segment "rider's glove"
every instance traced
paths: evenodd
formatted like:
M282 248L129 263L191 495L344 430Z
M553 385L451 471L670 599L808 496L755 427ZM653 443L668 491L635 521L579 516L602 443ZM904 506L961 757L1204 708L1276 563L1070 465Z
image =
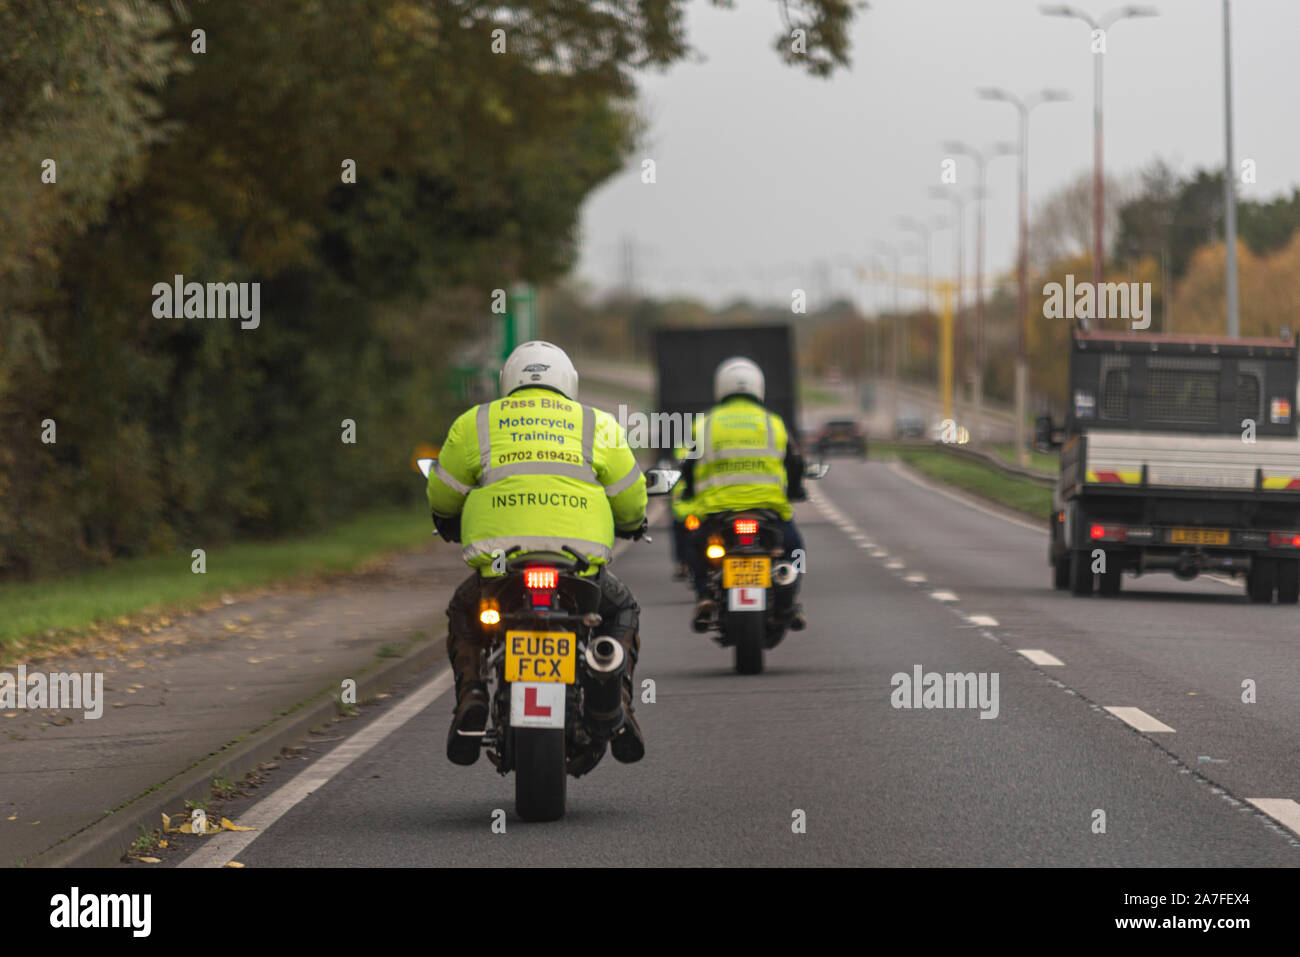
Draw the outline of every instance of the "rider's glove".
M639 526L629 530L616 530L615 535L620 538L632 540L639 540L645 535L648 527L647 521L643 518Z
M446 542L459 542L461 538L461 515L456 515L445 519L434 514L433 519L436 530Z

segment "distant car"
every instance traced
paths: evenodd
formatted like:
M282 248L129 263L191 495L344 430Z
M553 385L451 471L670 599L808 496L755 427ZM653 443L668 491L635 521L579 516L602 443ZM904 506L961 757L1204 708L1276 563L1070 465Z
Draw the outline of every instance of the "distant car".
M895 438L925 438L925 420L919 416L900 416L895 422Z
M840 450L847 451L865 458L867 454L867 442L866 437L858 423L850 419L829 420L818 433L813 443L819 455L823 457L830 452Z

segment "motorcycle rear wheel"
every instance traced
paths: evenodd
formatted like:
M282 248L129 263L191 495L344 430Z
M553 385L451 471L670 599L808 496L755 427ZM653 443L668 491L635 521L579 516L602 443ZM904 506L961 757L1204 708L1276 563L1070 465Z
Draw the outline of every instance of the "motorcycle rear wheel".
M511 731L514 737L514 763L516 811L521 820L533 822L554 821L565 814L566 797L565 732L561 729L516 728Z
M735 654L735 671L740 674L760 674L764 667L764 648L766 637L766 623L764 614L753 612L727 612L724 619L724 626L727 637L734 642Z

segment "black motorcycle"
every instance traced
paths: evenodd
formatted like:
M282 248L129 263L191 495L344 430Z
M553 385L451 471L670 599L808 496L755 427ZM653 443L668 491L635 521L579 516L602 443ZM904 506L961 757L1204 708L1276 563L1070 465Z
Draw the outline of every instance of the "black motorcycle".
M710 625L722 647L734 647L735 669L739 674L759 674L764 668L764 652L776 646L785 637L787 612L793 607L793 589L800 570L785 557L781 518L775 511L757 510L719 512L706 518L695 534L693 546L701 550L708 569L707 596L713 600L718 613Z
M525 821L557 820L565 811L567 774L580 764L589 771L623 723L622 676L627 662L622 645L612 637L600 635L600 586L579 574L588 568L587 560L572 550L567 554L532 553L506 562L505 577L485 580L479 621L484 635L485 668L492 702L487 730L461 733L480 736L488 758L502 775L515 771L516 812Z
M487 676L491 706L486 730L459 734L480 738L489 760L502 775L514 771L516 812L525 821L553 821L565 815L567 774L587 773L603 755L608 742L623 726L622 678L627 662L621 643L600 632L600 587L584 573L591 566L584 556L566 547L563 553L533 552L510 557L516 549L505 551L505 575L483 579L479 624L483 635L484 661L480 673ZM648 495L666 495L678 477L678 472L651 469L646 472ZM426 477L434 460L420 459L417 465Z

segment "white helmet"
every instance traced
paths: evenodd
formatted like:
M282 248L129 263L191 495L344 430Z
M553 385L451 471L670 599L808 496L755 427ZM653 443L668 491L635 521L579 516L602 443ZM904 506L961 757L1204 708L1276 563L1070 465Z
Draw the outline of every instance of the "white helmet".
M578 373L567 354L557 346L545 341L528 341L514 349L503 365L500 374L500 392L503 397L518 389L528 387L547 387L559 392L569 399L576 399L578 387Z
M760 402L764 399L765 382L763 373L757 364L747 358L733 357L722 362L715 371L714 388L714 397L717 402L728 396L738 394L745 394L751 396Z

